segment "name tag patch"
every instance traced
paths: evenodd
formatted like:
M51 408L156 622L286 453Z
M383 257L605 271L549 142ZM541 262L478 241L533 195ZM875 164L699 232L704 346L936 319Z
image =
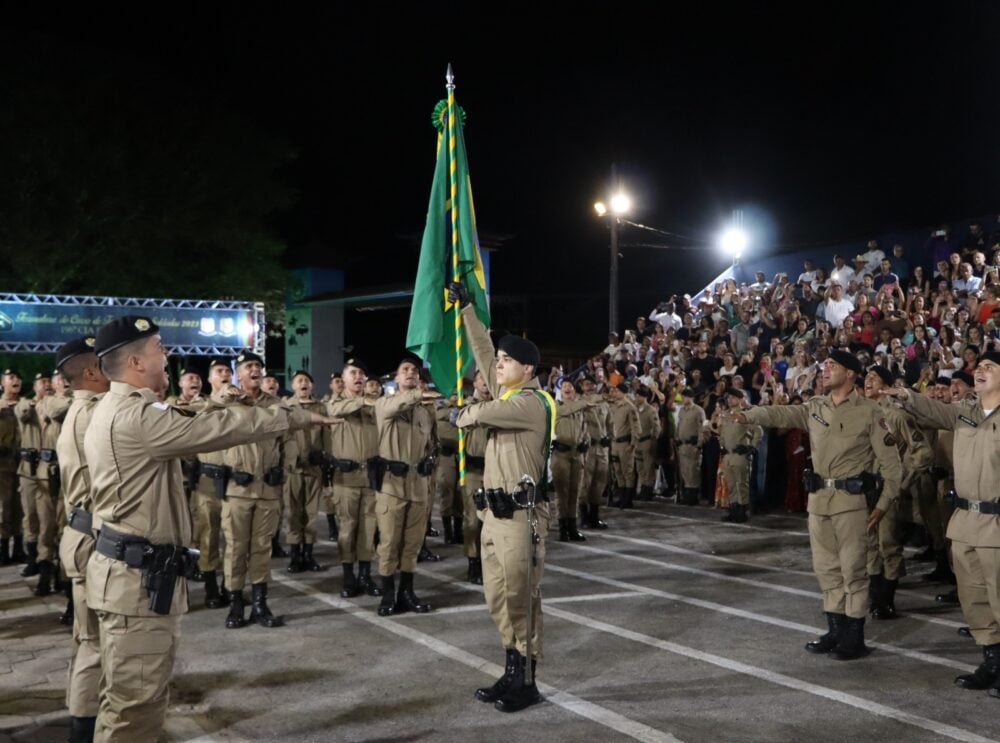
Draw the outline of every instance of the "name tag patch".
M978 424L974 421L966 416L962 415L958 415L959 419L968 425L974 428L978 428Z
M827 422L817 414L814 413L810 415L812 418L824 426L829 427L830 424Z

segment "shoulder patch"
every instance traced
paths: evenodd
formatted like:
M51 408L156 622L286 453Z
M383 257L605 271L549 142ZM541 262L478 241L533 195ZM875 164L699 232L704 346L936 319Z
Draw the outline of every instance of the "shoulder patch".
M171 406L163 402L155 402L149 406L160 410L169 410Z
M915 431L912 435L912 439L915 441L922 441L925 439L924 438L923 434L919 431Z
M885 445L891 447L896 445L896 440L892 434L887 433L883 440Z
M877 420L880 427L887 431L891 431L887 421L885 417L881 417Z

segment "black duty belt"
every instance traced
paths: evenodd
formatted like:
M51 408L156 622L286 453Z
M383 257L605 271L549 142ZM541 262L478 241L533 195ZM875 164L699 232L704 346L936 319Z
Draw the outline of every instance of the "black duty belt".
M43 448L39 450L39 460L49 463L54 463L58 462L58 458L56 450Z
M466 463L467 469L475 468L481 470L485 468L485 457L466 455Z
M93 537L92 528L92 514L85 510L74 506L68 520L68 526L73 529L85 535Z
M440 445L440 453L442 456L449 457L454 456L457 452L457 448L445 445Z
M585 453L589 450L590 446L589 442L583 441L577 445L576 449L578 453Z
M874 491L877 486L875 476L870 473L863 473L853 477L838 479L824 478L811 471L807 470L802 477L802 483L807 491L811 493L823 489L834 489L846 492L853 495L862 495Z
M564 453L573 452L575 448L573 445L558 441L552 441L552 447L554 451L560 452Z
M652 439L652 435L644 435L646 436L641 436L638 440L639 443L642 443L648 441Z
M0 458L13 457L17 457L19 453L18 450L8 447L0 447Z
M970 500L960 497L953 491L949 491L949 495L955 508L971 512L992 515L1000 514L1000 503L986 501Z
M630 443L632 439L631 435L627 435L625 436L618 437L614 439L614 443Z
M735 454L744 456L748 455L754 451L754 448L747 445L738 445L732 449L727 449L724 447L720 447L721 454Z
M101 527L95 548L97 552L113 559L125 562L128 567L137 568L143 568L148 562L148 558L155 546L143 537L117 532L105 524Z
M933 479L938 480L946 479L951 477L951 472L948 468L937 466L932 466L927 468L927 472Z
M502 489L480 489L472 496L477 510L490 509L496 518L503 519L511 519L517 510L527 510L526 492L514 494L509 493ZM537 501L549 502L549 496L544 493L539 493L535 496Z

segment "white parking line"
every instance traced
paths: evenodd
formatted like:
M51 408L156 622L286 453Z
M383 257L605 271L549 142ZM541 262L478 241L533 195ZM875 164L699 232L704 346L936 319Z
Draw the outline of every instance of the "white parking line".
M704 525L717 527L721 529L739 529L764 532L775 535L808 536L808 531L797 531L776 529L758 526L751 524L735 524L676 515L657 511L648 510L643 508L628 509L633 513L638 513L656 516L662 518L696 523ZM611 513L617 513L620 511L616 510Z
M362 610L348 601L333 597L308 584L275 574L274 580L298 592L330 606L344 611L352 617L362 620L492 677L501 676L504 670L500 665L484 659L393 619L379 617L373 609ZM676 737L544 683L538 682L538 687L548 701L571 712L636 740L646 743L681 743ZM473 590L482 590L469 584L457 583Z

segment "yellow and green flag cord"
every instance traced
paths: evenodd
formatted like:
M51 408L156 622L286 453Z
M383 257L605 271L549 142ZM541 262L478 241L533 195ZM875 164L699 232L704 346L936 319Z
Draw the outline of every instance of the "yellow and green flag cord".
M547 391L540 389L530 389L529 391L536 395L541 401L545 410L546 416L546 442L544 448L546 455L548 454L551 444L555 439L555 435L557 412L557 407L555 401ZM506 400L524 390L524 388L511 388L499 395L501 400Z
M459 263L459 232L456 228L458 223L457 194L457 181L456 174L457 168L455 122L455 108L454 85L451 78L449 65L447 116L449 169L449 194L448 205L450 209L452 281L461 282ZM455 350L456 404L460 408L464 405L463 364L462 344L463 334L461 307L459 302L454 302ZM465 487L466 475L465 437L463 428L458 428L458 483L460 487Z

